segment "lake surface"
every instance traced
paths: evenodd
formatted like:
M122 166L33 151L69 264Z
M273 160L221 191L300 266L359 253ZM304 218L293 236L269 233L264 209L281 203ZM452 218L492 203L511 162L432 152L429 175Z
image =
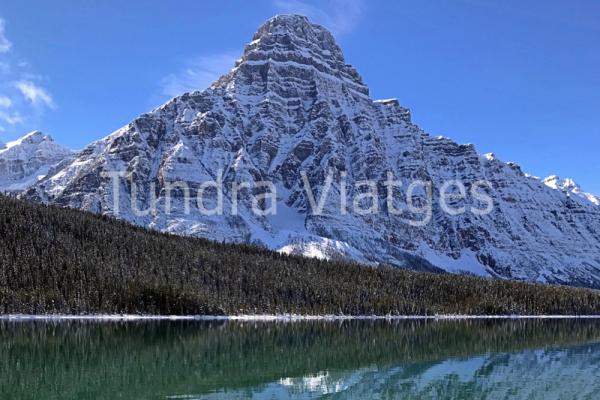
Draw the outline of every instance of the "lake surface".
M287 322L177 321L100 322L88 321L0 321L0 399L243 399L247 398L262 399L514 399L600 399L600 320L408 320L402 321Z

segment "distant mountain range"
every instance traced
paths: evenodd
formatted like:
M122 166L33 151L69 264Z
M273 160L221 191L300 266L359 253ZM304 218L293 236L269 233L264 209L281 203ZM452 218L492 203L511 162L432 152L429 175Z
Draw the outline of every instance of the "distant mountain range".
M0 192L19 192L24 190L35 184L37 180L42 178L50 173L53 166L63 161L70 160L75 153L71 150L54 142L52 138L38 131L34 131L17 140L5 144L0 141Z
M447 138L430 136L412 122L410 112L395 99L373 100L357 71L347 63L330 32L298 15L275 16L259 28L233 69L205 90L182 94L73 155L37 132L31 145L26 138L8 145L8 149L0 150L0 187L32 200L112 215L142 226L178 234L203 237L221 241L258 244L281 252L331 259L344 258L368 264L387 264L399 267L433 271L437 270L531 281L600 287L600 198L584 192L571 181L551 177L543 180L525 174L517 164L501 162L494 155L478 155L473 145L460 145ZM253 211L259 182L271 182L277 191L277 215L259 215ZM197 191L208 181L223 183L224 193L208 190L202 204L192 201L188 209L186 189ZM393 188L391 199L382 189L370 198L364 181L376 181L375 190L383 188L391 176L405 185ZM464 182L465 193L453 188L451 201L440 198L448 182ZM224 212L208 215L200 207L212 208L222 200ZM314 213L313 200L325 194L322 213ZM347 199L360 207L341 212L340 205ZM251 189L234 194L233 186L250 182ZM431 197L425 184L411 192L410 182L431 183ZM172 190L171 182L184 182L187 188ZM491 199L489 212L480 212L485 206L484 196ZM364 213L360 210L375 206L379 212ZM453 210L466 210L456 214L446 212L448 202ZM473 191L479 182L487 182L479 192ZM399 216L393 209L406 211Z

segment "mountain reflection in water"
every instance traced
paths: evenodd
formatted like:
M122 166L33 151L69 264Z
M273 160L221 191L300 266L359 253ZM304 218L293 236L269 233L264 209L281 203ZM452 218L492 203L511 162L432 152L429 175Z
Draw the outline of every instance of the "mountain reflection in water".
M257 399L370 398L501 399L508 398L549 399L600 399L600 320L471 320L409 321L282 322L213 322L201 321L75 322L0 322L0 399L7 399Z

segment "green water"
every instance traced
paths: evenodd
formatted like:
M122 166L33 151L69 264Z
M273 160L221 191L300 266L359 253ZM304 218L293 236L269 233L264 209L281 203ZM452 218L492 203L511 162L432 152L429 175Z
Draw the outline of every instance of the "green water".
M245 398L268 399L347 399L514 399L600 399L600 320L506 320L484 321L466 321L328 322L260 323L180 321L144 322L0 322L0 399L230 399Z

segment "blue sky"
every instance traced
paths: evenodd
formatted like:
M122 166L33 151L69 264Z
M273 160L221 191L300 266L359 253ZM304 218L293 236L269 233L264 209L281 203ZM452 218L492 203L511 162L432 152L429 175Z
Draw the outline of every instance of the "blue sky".
M413 120L429 133L445 135L463 143L474 143L480 153L494 152L501 160L518 162L524 170L540 177L552 174L575 178L586 190L600 194L600 1L488 1L480 0L428 1L326 0L313 2L302 0L222 1L75 1L7 0L0 3L0 140L5 142L36 128L52 135L58 141L77 149L108 134L140 114L189 89L203 89L219 75L229 69L260 24L276 13L299 12L331 29L345 53L347 61L356 67L370 87L372 98L396 97L413 111Z

